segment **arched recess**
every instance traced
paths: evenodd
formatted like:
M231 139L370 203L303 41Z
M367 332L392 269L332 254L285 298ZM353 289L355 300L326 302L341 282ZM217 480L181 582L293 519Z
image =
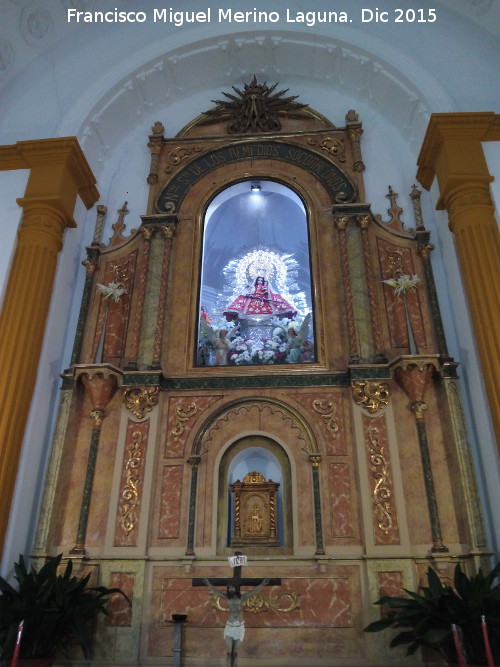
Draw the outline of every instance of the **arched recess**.
M287 510L284 520L284 546L278 548L284 553L292 553L298 543L315 545L317 553L323 553L323 538L320 490L317 463L320 457L316 440L308 423L296 409L280 400L266 397L257 396L238 399L220 408L205 421L194 440L188 461L192 467L188 529L187 554L194 554L196 526L200 526L197 509L200 501L198 497L198 470L201 464L207 466L206 475L211 478L217 489L214 494L218 505L214 509L212 522L216 522L216 533L217 552L223 554L232 553L227 546L227 513L222 510L225 502L227 508L227 474L232 458L247 447L256 445L265 448L277 458L282 468L284 479L284 506ZM297 488L303 493L299 502ZM309 521L305 518L309 511L310 517Z
M235 475L230 475L235 463L239 463L246 473L255 471L262 473L267 481L271 477L265 474L267 468L266 463L276 462L280 472L272 477L272 481L280 483L277 512L278 533L280 542L280 547L245 546L245 552L256 554L275 553L293 554L292 486L290 459L282 446L272 438L256 434L242 437L228 447L221 458L218 470L217 519L217 552L224 552L225 547L231 547L230 540L232 531L233 511L230 487L230 483L237 481ZM245 458L246 452L249 460L248 465L241 465ZM239 479L243 479L243 475L238 475Z
M209 203L204 218L200 286L200 315L196 361L198 366L230 365L234 366L309 363L314 360L314 308L311 283L311 258L309 246L309 229L306 210L302 201L293 189L272 179L248 179L226 186ZM292 329L300 332L295 347L290 346L294 340L288 333ZM300 352L298 339L307 341L308 354ZM226 329L228 333L225 339L220 338Z
M175 256L192 257L192 262L173 271L170 284L171 294L175 295L176 316L170 319L168 337L174 344L167 343L163 348L162 366L169 369L168 374L173 376L190 373L195 369L200 375L213 373L214 369L198 364L199 322L202 303L189 285L200 285L201 260L203 252L203 227L206 211L212 200L223 190L241 182L265 181L277 183L293 192L303 203L307 218L310 261L310 281L313 291L315 353L314 364L303 365L303 370L310 372L312 367L326 369L343 369L348 352L346 319L342 302L343 279L339 260L332 261L332 257L338 258L339 252L337 238L330 233L333 222L332 208L337 190L329 189L307 165L294 161L274 160L264 157L249 157L233 164L227 161L193 176L189 183L183 183L184 192L174 201L169 190L172 180L162 188L158 204L163 207L175 201L173 216L177 216L179 223L175 238ZM299 150L305 160L316 156L314 150ZM179 355L179 343L185 346L186 355ZM222 373L235 370L222 366L216 369ZM341 176L340 171L334 169L333 177ZM238 372L244 376L246 367L241 367ZM339 181L340 192L346 191ZM326 329L336 333L331 336ZM274 367L264 366L270 371ZM351 196L356 194L351 188Z

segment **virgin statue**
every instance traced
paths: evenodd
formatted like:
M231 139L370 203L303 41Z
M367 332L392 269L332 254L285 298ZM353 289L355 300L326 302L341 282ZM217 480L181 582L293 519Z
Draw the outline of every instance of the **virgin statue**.
M257 276L253 286L247 284L246 293L238 295L236 299L229 305L223 313L227 321L235 320L239 318L243 320L249 317L268 316L276 316L282 318L288 318L292 319L297 313L293 306L277 292L272 291L267 280L261 276Z

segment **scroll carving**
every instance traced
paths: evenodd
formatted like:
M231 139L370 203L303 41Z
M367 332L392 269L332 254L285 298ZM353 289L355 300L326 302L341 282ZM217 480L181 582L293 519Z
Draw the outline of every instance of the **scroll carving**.
M153 408L158 404L159 387L135 387L124 391L123 402L128 410L139 419L144 419L147 413L151 412Z
M201 145L196 145L194 146L178 146L169 153L167 157L167 164L164 169L165 173L169 174L173 172L176 167L180 165L182 161L190 157L194 154L201 152L203 149Z
M250 612L255 614L267 611L271 609L284 613L289 613L294 611L300 609L300 594L296 593L285 593L276 597L271 597L267 598L260 594L255 595L243 602L244 608ZM212 594L210 597L213 607L219 611L227 612L229 610L222 606L220 597Z
M175 441L177 442L183 433L186 427L187 422L198 410L198 406L193 401L186 409L181 405L176 406L175 411L175 421L174 425L171 430L171 433Z
M312 402L313 410L319 414L320 414L330 434L334 438L336 438L339 430L338 417L336 413L337 411L337 405L331 401L326 402L317 399Z
M318 147L330 155L338 159L338 161L342 163L346 161L345 152L345 148L343 138L338 138L326 137L323 139L309 138L307 142L309 145Z
M126 479L124 487L121 493L120 504L120 522L123 532L128 534L135 528L135 511L139 501L139 494L138 487L140 480L139 470L142 463L142 448L143 434L138 431L132 432L132 441L128 450L128 458L125 465Z
M380 443L379 434L379 429L373 426L368 428L369 446L369 456L371 469L375 483L373 494L373 501L377 509L378 515L378 527L387 534L391 529L393 524L390 501L391 497L391 492L388 478L389 474L388 467L384 454L384 446Z
M354 400L357 405L361 405L371 414L375 413L388 403L391 394L389 384L384 382L380 383L373 381L363 381L352 381L351 386Z

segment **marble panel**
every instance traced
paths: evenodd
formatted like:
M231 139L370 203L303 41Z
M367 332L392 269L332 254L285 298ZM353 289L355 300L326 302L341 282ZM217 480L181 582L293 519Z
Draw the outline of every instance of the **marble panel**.
M349 465L344 463L330 463L329 468L330 502L330 524L332 537L353 537L353 526L351 508L350 486Z
M108 615L105 622L107 626L120 627L130 627L132 624L132 607L122 595L118 594L113 594L110 598L107 607ZM128 597L132 603L135 579L135 572L110 572L109 588L120 588Z
M383 292L385 301L390 338L391 347L407 349L409 344L403 300L400 296L395 295L394 290L388 286L384 286ZM413 275L417 273L415 269L411 250L402 246L398 246L379 238L378 245L382 276L384 280L393 278L395 270L408 275ZM417 346L422 347L427 347L422 308L419 293L419 288L408 293L406 298L411 325Z
M127 290L117 302L101 300L99 317L100 321L99 329L103 328L104 310L108 308L107 318L105 326L105 335L103 355L103 359L115 364L123 355L126 333L126 329L130 308L131 295L133 290L134 275L137 259L137 249L126 256L118 259L113 259L107 263L104 273L103 284L108 284L112 282L121 282ZM97 342L93 343L97 348Z
M282 586L265 588L257 597L249 599L245 608L245 627L351 627L353 623L350 586L348 577L316 579L282 579ZM209 591L203 587L192 588L190 579L165 579L162 584L158 621L159 626L170 622L171 613L187 613L191 623L203 627L223 627L227 619L227 611L221 611L216 607ZM293 596L298 596L298 607L294 609ZM227 602L223 600L219 603L223 609L227 609Z
M180 508L182 485L183 465L164 465L162 472L161 509L159 524L158 537L161 539L170 539L179 537Z

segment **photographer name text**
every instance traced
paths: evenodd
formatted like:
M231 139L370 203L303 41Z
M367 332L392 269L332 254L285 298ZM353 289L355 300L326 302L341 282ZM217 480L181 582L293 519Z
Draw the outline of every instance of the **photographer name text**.
M255 9L244 11L236 11L230 8L213 9L209 7L201 11L189 11L170 8L153 9L152 13L141 11L121 11L116 9L109 11L82 11L72 8L67 9L67 23L145 23L149 22L169 24L178 27L193 24L222 23L247 24L255 25L284 23L312 27L323 24L350 23L405 23L434 23L437 19L436 9L430 8L396 8L386 11L375 8L362 8L355 16L345 11L299 11L288 9L281 11L262 11Z

